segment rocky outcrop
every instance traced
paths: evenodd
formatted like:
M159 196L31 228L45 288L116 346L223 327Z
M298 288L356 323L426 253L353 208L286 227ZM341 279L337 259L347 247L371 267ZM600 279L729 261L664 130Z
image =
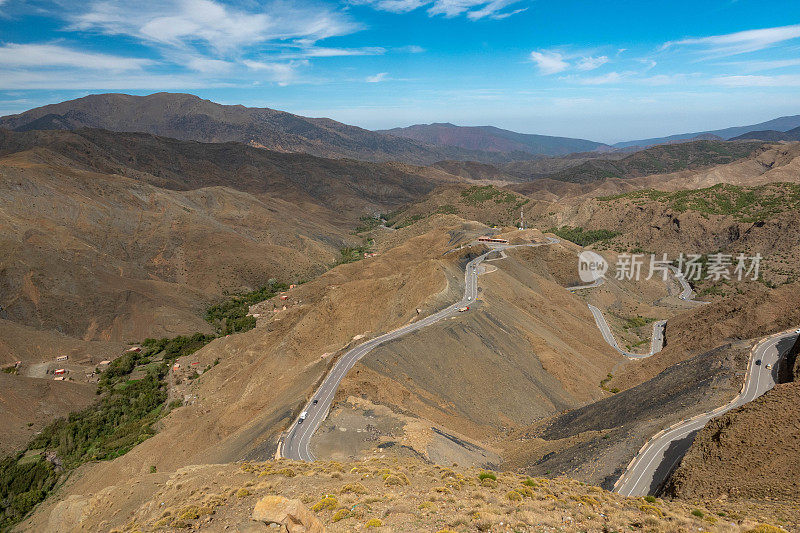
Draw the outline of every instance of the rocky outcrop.
M252 515L252 520L263 522L267 524L279 524L289 533L324 533L325 528L316 516L304 506L300 500L271 495L263 498L255 505Z

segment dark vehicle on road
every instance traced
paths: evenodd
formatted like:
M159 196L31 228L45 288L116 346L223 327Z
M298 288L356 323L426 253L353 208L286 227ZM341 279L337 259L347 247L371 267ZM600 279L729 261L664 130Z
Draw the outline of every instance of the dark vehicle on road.
M312 405L317 405L318 403L318 399L314 399L312 403Z
M757 365L761 365L762 361L759 359L755 361L756 366Z

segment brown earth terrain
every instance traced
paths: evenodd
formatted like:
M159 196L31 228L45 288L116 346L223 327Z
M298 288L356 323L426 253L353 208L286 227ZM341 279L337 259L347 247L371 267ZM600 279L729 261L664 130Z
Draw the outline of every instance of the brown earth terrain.
M212 329L202 318L205 307L234 292L256 288L270 279L306 282L249 310L258 316L255 330L217 339L179 362L183 371L170 373L169 401L181 404L158 422L158 433L115 460L82 465L24 527L58 529L58 516L83 517L86 527L124 527L132 517L144 524L185 519L196 525L242 527L251 507L227 488L213 494L238 505L196 518L181 518L144 494L154 475L163 484L181 468L197 470L196 484L205 488L231 468L192 465L272 458L279 435L291 424L337 356L357 344L456 302L463 291L463 265L485 247L459 248L502 225L515 244L541 232L509 230L523 209L528 224L610 230L621 234L593 245L613 261L615 251L758 251L767 256L766 281L728 285L709 295L712 303L697 308L675 299L675 282L615 282L573 295L563 288L576 282L576 255L582 249L570 243L510 251L482 265L479 296L470 311L382 346L367 355L344 380L331 416L311 444L324 457L409 461L513 469L541 477L564 474L608 488L648 436L679 419L724 404L739 391L748 350L754 339L799 323L795 266L800 248L793 189L770 182L796 182L798 145L766 148L751 157L713 169L597 183L595 189L565 187L558 205L551 190L535 199L511 191L470 183L454 168L421 169L405 164L376 164L273 152L234 143L204 144L137 134L114 134L100 130L0 132L0 300L1 362L26 361L22 374L0 376L9 385L0 396L27 404L7 407L10 451L40 426L27 426L37 405L52 402L41 423L90 401L91 386L27 378L34 370L48 377L53 355L70 349L70 360L114 357L126 341ZM620 507L605 509L584 500L579 514L571 507L532 507L517 521L558 526L657 528L666 513L672 527L723 527L707 519L697 523L684 503L649 502L620 499ZM749 179L759 188L723 193L746 199L753 214L708 212L707 204L651 193L598 198L664 182L665 189L745 182ZM665 350L643 361L626 361L602 340L586 302L602 307L621 345L645 350L650 324L631 326L631 319L668 319ZM478 514L497 525L521 505L503 488ZM396 528L407 524L474 530L478 523L442 522L440 514L398 513ZM368 236L377 255L329 269L340 257L339 248L361 244ZM273 492L317 501L306 489L328 478L302 475ZM353 235L360 216L391 212L390 225ZM474 516L455 504L462 499L424 485L443 497L440 510ZM748 518L735 518L720 503L725 527L749 528ZM172 507L190 499L173 478ZM556 506L562 492L578 484L567 483L543 502ZM185 379L193 365L208 369L195 379ZM760 503L738 506L765 515ZM386 506L379 510L388 523L396 519ZM782 524L794 525L779 505ZM405 476L434 466L403 469ZM717 188L690 194L717 195Z
M244 458L267 459L274 454L278 435L293 419L329 366L331 357L360 340L395 328L417 317L416 309L422 309L425 314L451 303L463 289L463 275L457 254L442 254L462 242L469 242L477 235L476 226L451 216L443 216L426 221L428 231L372 258L340 266L288 292L295 304L282 311L258 319L258 326L251 331L216 340L194 354L178 361L184 368L197 361L199 368L212 367L199 378L181 383L172 391L171 398L183 399L184 407L176 409L159 422L160 431L126 454L112 461L85 465L72 474L68 482L70 492L94 491L147 471L152 464L162 472L193 464L228 462Z
M100 361L114 359L123 353L129 346L118 342L94 341L84 341L53 331L42 331L0 318L0 367L6 370L0 374L0 457L4 457L14 451L23 448L35 433L54 420L86 406L96 400L94 378L86 374L92 372ZM58 368L65 368L69 370L65 381L55 382L53 371ZM67 361L55 361L59 356L68 356Z
M678 498L689 500L695 499L729 501L744 500L800 502L800 438L800 382L781 384L754 401L709 422L700 432L665 489L666 493Z
M338 248L361 242L349 234L361 215L388 210L433 188L426 178L367 163L331 161L303 155L280 154L233 144L202 145L138 134L114 134L96 129L79 132L0 133L0 177L4 193L0 205L3 255L0 294L5 318L39 328L55 328L79 338L137 340L141 338L209 330L201 317L203 309L226 292L254 288L273 278L292 282L319 274L338 259Z
M502 472L486 472L474 468L433 466L413 459L375 459L363 462L328 462L304 463L285 461L191 466L167 473L141 474L94 493L73 494L35 515L24 525L30 530L59 532L76 531L160 531L185 529L200 531L264 532L277 530L274 522L271 527L262 520L254 520L254 509L263 498L283 503L275 514L285 520L289 507L283 498L297 500L306 525L313 521L331 532L363 530L386 531L581 531L594 532L627 530L661 532L695 531L759 533L768 524L798 527L797 514L790 504L765 503L742 506L721 502L702 504L677 501L628 498L566 478L546 479Z
M0 432L3 436L0 440L0 457L4 457L24 447L30 439L46 425L56 419L67 416L71 412L81 409L96 401L95 388L93 384L62 381L57 381L0 373Z
M625 329L623 317L649 316L655 319L668 318L694 306L677 299L678 288L659 279L639 282L611 280L599 288L571 294L564 287L578 283L576 255L581 248L566 242L558 245L508 250L505 258L491 259L483 264L487 271L479 276L480 295L471 311L373 349L346 377L336 397L334 413L311 441L315 456L355 459L382 454L416 455L441 464L465 461L447 453L478 452L467 463L491 464L487 450L509 460L507 437L525 431L525 427L563 411L593 404L610 395L607 375L642 364L623 358L604 342L585 303L587 299L605 310L619 343L642 341L649 349L652 325ZM671 410L687 408L678 394L668 399L680 405L664 404L657 415L647 411L636 421L641 438L647 438L659 420ZM463 442L462 449L443 451L435 436L452 432L451 442ZM629 459L604 457L608 475ZM737 385L730 382L734 365L728 362L726 374L718 379L732 392ZM571 469L569 473L600 484L605 477ZM696 376L682 376L694 386L695 395L706 394L703 386L696 386ZM393 420L393 431L377 430ZM392 408L389 413L379 413L375 406ZM375 432L359 421L369 418ZM370 403L369 408L356 403L354 397ZM503 463L503 469L523 462ZM539 469L543 476L552 466ZM681 377L675 377L668 385L673 386ZM712 408L716 398L707 399Z
M239 105L222 105L188 94L162 92L144 96L111 93L98 94L33 109L20 114L0 117L0 128L21 131L44 130L73 130L83 128L99 128L119 132L142 132L179 139L215 143L233 141L280 152L303 153L324 157L351 158L373 161L395 160L426 164L447 159L501 161L509 159L500 154L447 146L438 146L374 132L325 118L310 118L268 108L250 108Z
M800 501L800 446L797 439L800 434L800 418L797 407L800 403L800 382L797 378L798 362L797 356L800 351L800 337L787 345L779 345L779 350L786 350L777 369L779 384L759 398L709 422L699 433L665 488L665 493L677 498L728 501Z

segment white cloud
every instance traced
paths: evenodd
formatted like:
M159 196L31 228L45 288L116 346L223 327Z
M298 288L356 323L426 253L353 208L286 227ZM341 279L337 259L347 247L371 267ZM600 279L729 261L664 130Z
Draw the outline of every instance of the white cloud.
M209 74L220 74L230 72L235 67L234 63L228 61L198 57L191 57L183 61L187 68L194 71Z
M800 75L781 75L773 76L751 75L733 75L731 76L721 76L713 78L709 81L713 84L729 87L800 87Z
M570 64L564 60L564 56L559 52L543 50L545 51L532 51L530 54L530 59L535 63L536 63L541 73L548 75L566 71L570 66Z
M331 57L354 56L381 55L385 53L386 49L382 47L373 47L351 48L347 49L341 48L311 47L311 48L304 49L297 53L298 56L310 58Z
M0 46L0 66L16 68L23 67L64 67L111 70L115 71L136 70L154 63L148 59L130 58L106 54L85 52L54 44L19 44L9 43Z
M744 71L749 73L770 70L776 70L796 66L800 66L800 59L786 59L784 60L774 60L752 61L741 61L722 63L725 66L735 66L739 67Z
M196 75L157 75L144 72L137 72L117 73L97 71L81 71L79 76L73 70L41 71L26 71L1 71L0 76L0 90L94 90L117 90L122 91L145 90L183 90L200 89L212 87L229 87L236 84L216 81L210 81Z
M780 43L800 37L800 24L786 26L743 31L734 33L700 38L691 38L667 42L662 47L662 51L670 48L683 46L699 48L705 57L722 57L758 51L768 48Z
M605 64L609 62L609 58L606 56L588 56L580 59L576 65L576 68L581 71L587 71L596 69Z
M426 51L423 47L416 45L408 45L406 46L394 48L394 51L404 53L410 53L414 54L418 53L422 53Z
M127 35L156 44L182 48L209 47L218 54L233 54L243 48L267 42L294 39L302 39L309 43L334 36L346 35L361 28L342 13L324 7L275 2L263 6L260 11L250 12L236 9L212 0L141 0L136 2L114 1L94 1L87 12L71 15L72 29L98 32L114 35Z
M522 0L351 0L351 3L359 5L369 5L375 9L397 13L406 13L428 5L427 12L429 16L441 15L448 18L464 15L471 20L477 20L485 18L503 19L526 10L528 8L524 8L508 11L502 11L513 4L517 4Z
M538 67L542 74L549 75L571 70L575 70L585 72L597 69L610 62L608 55L594 55L591 51L570 49L570 47L559 47L557 48L536 50L530 53L530 58Z
M586 85L596 85L611 84L616 83L627 77L630 73L609 72L609 73L603 75L592 77L583 78L579 79L579 83Z
M377 83L388 80L387 79L388 73L386 72L381 72L383 73L379 73L372 76L368 76L365 81L369 83Z
M271 81L276 82L280 85L287 85L296 79L298 69L310 65L307 60L283 62L269 62L245 60L244 63L249 69L266 73L268 77L267 81Z
M412 11L421 7L427 4L429 0L365 0L357 3L370 4L375 8L384 11L388 11L394 13L404 13Z

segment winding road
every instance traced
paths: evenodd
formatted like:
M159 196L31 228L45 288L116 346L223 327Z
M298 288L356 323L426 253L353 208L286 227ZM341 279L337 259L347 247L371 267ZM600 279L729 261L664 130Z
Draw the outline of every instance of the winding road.
M640 496L655 493L689 448L696 433L712 418L753 400L774 386L777 364L781 355L778 347L781 342L798 335L794 332L786 332L763 339L752 351L743 390L732 402L713 411L691 418L657 434L642 448L615 485L614 490L625 496ZM469 261L465 268L465 288L461 300L436 313L365 342L351 349L338 359L302 412L307 414L302 421L299 416L279 444L277 456L297 460L314 461L315 457L309 449L310 440L327 416L333 399L342 380L358 361L379 345L458 314L460 308L473 304L478 294L478 273L480 264L492 253L499 252L504 256L506 249L524 246L539 246L559 243L559 239L549 237L546 243L493 246L491 250ZM631 353L619 347L600 309L588 304L597 325L607 343L624 356L635 359L647 358L663 348L666 319L654 324L650 353L644 354ZM679 299L693 301L694 293L680 272L673 267L671 271L682 287ZM595 287L604 284L602 278L590 284L567 288L571 291Z
M559 239L548 237L548 241L543 243L520 245L507 245L493 246L493 249L471 260L465 267L465 287L463 297L457 302L444 309L415 322L409 324L358 345L347 352L336 362L312 398L302 410L307 414L304 420L296 419L285 438L279 445L278 455L291 459L309 461L316 460L308 448L312 436L327 416L331 403L341 381L354 365L368 353L379 345L458 314L460 308L473 304L478 292L478 267L491 253L517 247L533 247L559 243Z
M715 410L683 421L657 434L642 448L615 485L615 491L625 496L643 496L656 493L690 446L696 434L711 419L751 401L765 393L774 386L777 373L778 362L783 354L792 344L787 341L798 336L795 330L770 336L758 343L752 351L743 388L739 395L730 403ZM767 365L772 365L768 370Z

